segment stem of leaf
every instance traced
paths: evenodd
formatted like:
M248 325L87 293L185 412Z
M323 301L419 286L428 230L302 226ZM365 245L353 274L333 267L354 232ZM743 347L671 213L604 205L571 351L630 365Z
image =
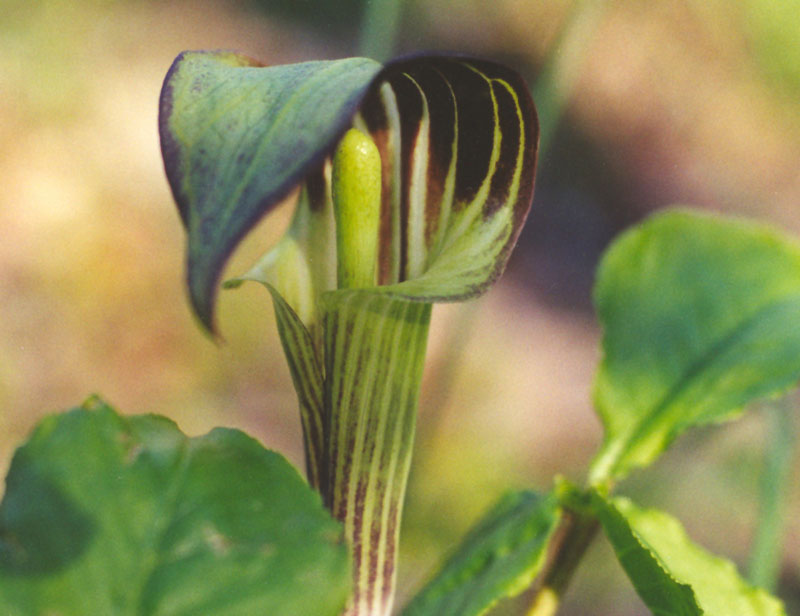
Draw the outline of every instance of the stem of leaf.
M526 616L554 616L580 562L591 544L599 529L599 521L592 515L566 510L563 515L561 524L552 542L549 559L539 579L532 589L533 598Z
M358 46L360 55L384 62L390 58L394 51L400 20L403 1L399 0L366 0L364 12L362 19L361 32Z
M539 156L544 159L548 152L568 99L578 75L588 44L604 13L606 3L577 0L567 17L532 89L532 94L537 106L540 124ZM579 564L598 532L599 523L594 515L565 510L558 532L552 542L548 561L534 586L527 593L533 597L526 616L554 616Z
M761 487L761 509L749 563L749 578L752 583L773 592L777 585L782 553L782 534L784 523L784 507L791 474L791 465L795 448L795 434L792 416L791 396L787 396L767 409L767 413L770 421L770 432Z
M604 13L606 3L602 1L577 0L573 6L559 32L556 40L549 51L538 77L532 88L532 94L536 104L540 122L540 134L539 157L544 160L551 144L553 136L563 114L564 107L570 95L581 68L581 62L593 34Z

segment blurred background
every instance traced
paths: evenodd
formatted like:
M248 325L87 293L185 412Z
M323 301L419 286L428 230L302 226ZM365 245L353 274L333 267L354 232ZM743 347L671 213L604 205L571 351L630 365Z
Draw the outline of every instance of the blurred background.
M156 0L0 0L0 470L4 474L14 450L41 416L77 405L96 392L125 413L165 413L193 436L218 425L241 427L300 466L302 458L296 403L278 341L268 294L257 285L223 293L218 314L225 343L217 347L200 333L186 305L182 274L184 238L162 169L156 123L159 88L172 59L183 49L237 49L270 64L361 55L379 58L420 50L452 50L494 58L517 68L531 84L544 128L534 207L505 277L485 298L464 306L436 306L402 544L401 601L427 578L441 557L483 510L509 488L548 489L557 471L579 481L602 435L590 395L600 336L590 301L594 269L602 250L619 231L654 211L677 203L765 220L800 235L800 0L593 0L404 0L253 0L249 2ZM758 408L736 423L688 434L653 468L624 482L621 492L680 516L694 540L733 559L745 571L759 514L760 474L769 440L768 411ZM564 604L563 615L647 615L601 539L583 564ZM800 466L795 454L793 476L784 488L786 517L778 589L790 613L800 613ZM241 272L280 234L288 219L288 205L266 220L235 255L228 272ZM521 614L518 603L500 605L495 614Z

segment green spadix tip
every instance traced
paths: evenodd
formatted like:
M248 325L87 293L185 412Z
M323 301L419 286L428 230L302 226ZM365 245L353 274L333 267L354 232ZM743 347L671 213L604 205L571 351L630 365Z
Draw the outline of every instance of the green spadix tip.
M339 288L364 288L376 285L376 273L381 201L381 160L379 151L370 137L356 129L350 129L341 140L334 155L332 171L332 194L336 223L337 251L337 279Z

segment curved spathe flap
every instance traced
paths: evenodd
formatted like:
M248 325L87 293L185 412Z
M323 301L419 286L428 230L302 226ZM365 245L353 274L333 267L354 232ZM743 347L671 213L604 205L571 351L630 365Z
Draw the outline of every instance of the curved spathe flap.
M529 211L533 194L539 123L525 82L515 72L499 64L470 58L443 56L427 56L395 61L387 66L376 79L359 113L382 153L384 194L379 271L380 291L425 301L452 301L480 295L501 273Z
M249 58L226 52L185 52L178 57L166 77L161 97L160 134L167 175L188 235L187 274L191 302L203 326L212 330L214 303L220 274L230 254L254 224L293 188L319 172L343 132L353 124L371 134L380 151L383 165L381 235L377 291L425 301L450 301L478 295L500 275L523 224L532 200L539 124L525 83L515 72L492 62L451 56L420 56L395 61L382 68L376 62L361 58L264 68ZM330 288L313 288L316 297Z
M214 301L222 268L235 247L259 219L301 182L310 171L319 165L349 124L374 75L382 69L378 63L362 58L262 68L256 61L230 52L184 52L176 59L166 77L161 94L159 127L166 172L188 236L187 273L191 303L203 325L212 330Z

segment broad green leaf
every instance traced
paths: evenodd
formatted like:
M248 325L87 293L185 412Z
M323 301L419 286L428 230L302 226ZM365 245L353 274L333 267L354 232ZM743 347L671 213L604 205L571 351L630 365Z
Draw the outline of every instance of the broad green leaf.
M160 98L159 127L166 172L188 236L187 273L191 302L202 323L210 329L213 323L213 300L224 263L238 243L257 221L319 165L348 125L380 64L364 58L306 63L265 68L252 59L229 52L184 52L175 60L166 77Z
M403 612L404 616L477 616L485 613L500 599L516 596L530 585L544 564L548 544L558 520L558 507L554 497L526 491L508 494L483 517L465 538L439 572L410 603Z
M280 455L266 450L242 432L219 428L202 437L188 439L167 419L154 416L121 417L96 398L81 408L45 419L13 458L0 511L0 611L4 616L63 615L190 615L315 614L337 616L345 603L350 585L347 551L339 525L327 515L318 497Z
M335 517L343 522L353 555L354 588L350 614L389 614L393 598L402 506L410 464L415 428L418 396L424 361L431 310L430 304L386 297L367 292L339 291L325 296L324 316L325 348L325 396L328 423L326 504Z
M733 563L711 554L692 542L681 525L676 519L661 511L640 509L625 498L607 499L594 492L594 507L604 529L622 565L643 601L656 616L704 615L709 616L786 616L781 602L762 590L750 585L740 577Z
M785 392L800 378L800 244L760 225L679 211L659 215L623 235L606 254L600 266L595 291L596 307L604 330L603 357L595 383L594 399L605 428L604 444L594 462L591 477L594 482L621 478L634 468L648 465L687 427L730 419L752 400Z
M690 585L676 578L659 557L634 530L630 523L612 502L594 493L594 510L623 568L628 575L641 598L655 616L702 616L704 612L698 603L695 593Z
M192 304L202 323L211 329L217 280L230 253L256 221L293 188L306 182L310 202L326 210L325 200L330 198L330 154L346 128L353 124L371 135L381 154L383 166L379 269L381 292L427 301L464 299L482 293L501 273L528 212L532 198L538 134L536 114L525 83L515 72L491 62L459 57L423 56L393 62L384 67L363 58L265 68L236 54L213 52L186 52L178 57L166 78L161 96L160 132L167 175L188 233L187 273ZM324 286L327 276L311 270L332 271L330 243L302 240L269 255L246 278L263 280L283 292L294 263L304 281L301 292L285 298L307 326L316 321L321 294L334 288ZM311 207L311 220L301 219L322 229L330 220ZM289 236L308 237L294 231Z

